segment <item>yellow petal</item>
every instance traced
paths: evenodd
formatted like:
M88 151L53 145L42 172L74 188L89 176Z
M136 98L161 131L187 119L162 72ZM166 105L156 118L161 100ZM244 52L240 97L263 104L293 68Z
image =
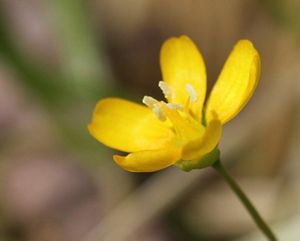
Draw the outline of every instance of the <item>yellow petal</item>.
M115 98L108 98L98 102L94 111L91 123L88 126L89 131L97 140L106 145L115 149L127 152L132 152L153 149L158 149L165 145L166 142L173 138L174 134L163 122L159 121L152 111L146 107L126 100Z
M184 146L182 154L182 159L185 160L193 160L202 158L204 155L212 151L217 145L218 144L221 137L222 131L222 126L220 121L218 120L212 120L208 125L202 137L190 142Z
M240 40L235 46L228 58L218 79L209 97L206 108L206 119L208 122L214 117L212 112L216 112L220 121L224 124L238 114L248 101L252 95L257 85L260 72L260 58L257 51L249 40Z
M194 114L200 117L202 112L203 102L205 98L206 90L206 71L204 62L201 54L194 43L186 36L182 36L178 38L171 38L167 40L163 45L161 49L160 58L161 69L162 69L163 80L166 81L175 93L174 97L168 100L170 102L185 105L188 99L189 95L186 89L186 85L189 84L194 88L197 94L197 101L191 105L191 109Z
M167 167L177 162L181 157L181 149L177 149L172 147L163 148L158 150L147 151L143 151L132 153L126 156L122 156L116 155L113 156L115 162L119 165L126 170L133 172L151 172L159 170Z

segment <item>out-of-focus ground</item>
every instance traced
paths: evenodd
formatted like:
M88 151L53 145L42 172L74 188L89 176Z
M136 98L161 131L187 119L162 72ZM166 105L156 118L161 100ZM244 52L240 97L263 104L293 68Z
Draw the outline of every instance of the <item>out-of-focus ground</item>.
M264 240L246 211L224 183L211 168L184 173L174 167L154 174L134 174L121 170L112 160L112 151L95 141L88 133L86 128L96 101L106 96L118 96L140 101L145 94L161 97L157 84L161 77L159 66L159 50L163 41L170 36L187 34L195 41L201 50L207 65L209 87L213 84L231 48L238 39L245 38L251 39L261 54L262 64L262 75L257 91L245 110L225 127L221 148L224 162L280 238L285 241L298 241L300 237L300 129L299 125L300 117L300 0L230 0L226 1L212 0L187 1L171 0L23 0L1 0L0 5L0 240L7 241L98 241L224 241L228 240L243 241Z

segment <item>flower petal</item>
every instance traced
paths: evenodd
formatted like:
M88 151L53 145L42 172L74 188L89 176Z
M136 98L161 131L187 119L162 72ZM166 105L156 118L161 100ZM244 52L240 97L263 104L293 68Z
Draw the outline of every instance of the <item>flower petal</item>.
M193 141L190 142L184 146L182 154L182 159L185 160L193 160L202 158L204 155L212 151L217 145L218 144L221 137L222 131L222 126L220 121L215 119L210 122L209 123L202 137Z
M151 172L159 170L167 167L171 165L176 163L181 157L181 149L171 147L167 147L169 148L164 148L157 150L145 151L135 152L125 156L114 155L113 157L115 162L119 165L126 170L133 172Z
M207 103L206 110L206 119L208 122L214 117L212 112L216 112L223 125L238 114L248 101L252 95L257 85L260 73L260 58L257 51L249 40L240 40L236 45L229 56L217 81L213 88Z
M126 100L115 98L108 98L98 102L94 111L91 123L88 126L89 131L97 140L106 145L115 149L127 152L132 152L144 150L157 149L165 145L166 142L173 138L174 134L162 121L159 121L152 111L146 107Z
M187 84L191 85L195 89L197 96L197 100L191 105L191 109L195 115L200 117L202 112L203 103L205 98L206 90L206 71L204 62L200 52L190 38L186 36L182 36L178 38L174 37L166 40L161 49L160 58L161 69L162 69L163 80L166 81L176 94L168 100L170 102L180 104L184 106L189 98L189 95L186 89Z

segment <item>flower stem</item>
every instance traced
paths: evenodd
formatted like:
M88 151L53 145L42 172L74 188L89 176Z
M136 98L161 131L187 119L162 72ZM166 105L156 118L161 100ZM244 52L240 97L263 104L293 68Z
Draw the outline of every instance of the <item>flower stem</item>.
M225 180L232 190L238 197L248 211L251 216L255 222L256 224L265 235L268 239L270 241L277 241L277 239L271 230L263 219L245 194L240 187L225 169L220 160L217 160L213 165L213 166L218 173L222 175Z

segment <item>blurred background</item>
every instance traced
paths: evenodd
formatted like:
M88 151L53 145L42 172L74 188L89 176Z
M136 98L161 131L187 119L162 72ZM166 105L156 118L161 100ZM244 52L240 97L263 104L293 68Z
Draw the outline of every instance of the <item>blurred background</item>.
M223 181L211 168L185 173L173 167L153 174L137 174L129 173L116 166L112 159L113 151L101 145L89 135L86 128L96 101L106 96L119 96L140 102L145 94L160 98L161 94L157 85L161 77L159 65L159 50L163 41L170 36L185 34L190 36L200 48L206 62L210 88L215 81L229 52L236 41L242 38L250 38L261 54L262 62L262 75L257 91L245 110L225 127L221 143L222 157L224 163L280 238L285 241L298 241L300 237L300 129L299 125L300 115L300 0L186 0L21 0L0 0L0 241L113 241L251 241L265 240L245 210Z

